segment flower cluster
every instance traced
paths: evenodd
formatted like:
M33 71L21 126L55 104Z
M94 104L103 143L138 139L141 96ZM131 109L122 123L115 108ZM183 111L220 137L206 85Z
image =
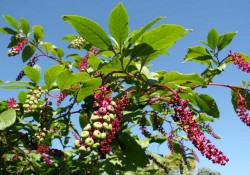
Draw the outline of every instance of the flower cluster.
M238 65L238 68L245 72L250 73L250 66L249 62L246 61L240 54L236 53L232 54L231 50L230 53L229 52L228 57L230 57L230 61L231 61L236 65Z
M68 47L71 48L77 49L81 49L84 45L85 43L85 39L82 38L82 37L78 37L72 41Z
M213 137L217 139L218 139L222 138L212 130L214 129L209 125L211 124L203 123L202 122L202 127Z
M65 98L66 98L67 94L63 92L62 91L59 95L57 102L57 106L61 106L60 105Z
M246 125L250 127L250 118L248 113L247 112L247 104L248 106L246 99L246 94L241 94L238 90L236 93L235 99L237 103L236 106L237 106L236 111L237 115L240 117L241 121L245 123Z
M33 57L27 64L29 66L33 67L36 63L38 61L38 57L40 56L37 55ZM22 70L18 75L16 79L16 81L20 81L25 75L24 71Z
M86 54L81 61L78 68L80 72L81 71L86 71L86 70L88 66L88 58L90 53L94 54L96 56L99 52L100 51L94 48L91 48Z
M223 153L223 152L218 150L211 142L211 141L206 138L204 134L201 130L198 124L195 120L192 113L192 109L188 108L189 101L187 100L180 99L177 94L170 102L172 105L175 111L178 115L177 116L180 120L181 121L182 129L186 132L189 139L193 144L201 153L201 154L205 156L209 159L213 161L213 163L217 163L223 165L225 165L229 160Z
M174 134L174 130L170 130L172 131L169 133L168 139L168 143L167 143L169 148L172 154L174 151L173 144Z
M181 154L185 165L189 165L189 163L187 159L186 152L183 142L180 142Z
M146 137L151 137L151 134L146 127L146 119L145 118L141 118L140 121L140 129L142 134Z
M20 110L19 107L19 106L14 98L10 98L10 99L5 101L8 103L8 107L11 108L15 109L16 110Z
M27 39L23 39L18 43L17 44L17 45L13 47L8 51L8 55L9 57L14 56L20 53L20 52L24 47L27 43L29 41Z

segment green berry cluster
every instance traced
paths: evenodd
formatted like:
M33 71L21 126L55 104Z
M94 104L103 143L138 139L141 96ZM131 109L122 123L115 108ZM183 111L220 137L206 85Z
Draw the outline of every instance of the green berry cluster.
M112 130L112 126L111 122L115 120L116 116L115 112L116 104L114 101L111 101L109 105L106 105L106 107L102 106L102 108L99 104L95 103L94 105L95 111L91 114L89 118L90 122L84 127L82 133L81 131L80 135L82 142L79 140L75 140L75 146L78 147L80 152L88 153L92 150L96 150L100 147L100 143L107 138L107 136Z
M34 112L37 107L38 107L38 103L40 98L43 91L41 88L41 87L38 88L29 90L29 91L26 97L26 100L23 105L25 113L26 112Z

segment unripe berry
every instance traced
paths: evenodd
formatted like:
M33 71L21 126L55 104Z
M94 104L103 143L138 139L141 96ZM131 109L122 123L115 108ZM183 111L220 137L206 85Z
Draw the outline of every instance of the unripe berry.
M100 143L96 143L92 145L92 148L97 149L100 145Z
M106 139L106 133L101 133L101 139Z
M110 122L110 118L109 115L105 115L104 114L103 119L105 122Z
M99 108L98 112L103 115L105 115L107 112L106 108L102 107L100 108Z
M76 147L80 147L80 140L75 140L74 144Z
M115 101L111 101L110 104L114 107L115 107L116 109L117 105Z
M79 149L79 151L83 153L87 153L91 151L92 150L88 147L86 148L85 146L81 146Z
M116 116L114 116L116 115L111 113L109 114L110 120L114 120Z
M95 130L93 133L94 137L98 139L101 138L101 132L99 130Z
M94 144L94 140L92 138L89 138L85 139L85 144L88 146L92 146Z
M97 129L101 129L102 128L102 124L99 122L94 122L93 125L94 128Z
M115 109L114 108L112 105L108 105L107 108L108 111L113 113Z
M89 135L89 131L82 131L80 135L81 138L87 138Z
M93 121L91 122L96 121L100 119L100 116L92 114L90 120Z
M111 123L109 126L109 124L105 122L103 124L104 129L107 130L112 130L112 126ZM111 129L110 126L111 125Z
M88 124L82 129L85 131L87 131L91 129L91 125L89 124Z

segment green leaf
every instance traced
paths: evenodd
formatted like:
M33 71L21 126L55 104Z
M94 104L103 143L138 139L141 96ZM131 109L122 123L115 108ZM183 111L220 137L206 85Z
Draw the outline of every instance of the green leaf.
M93 54L89 54L88 61L88 62L90 66L93 70L97 70L101 62L101 59L97 57Z
M58 76L65 68L64 66L60 65L55 65L51 67L46 70L44 74L44 78L48 91L51 87L51 86Z
M150 84L154 84L158 82L158 74L154 72L150 72L148 68L144 66L141 68L141 64L136 64L136 66L138 69L139 70L140 70L143 75L145 75L148 80L148 81Z
M162 19L166 17L157 17L157 18L148 23L148 24L141 29L140 29L133 35L132 36L129 42L132 44L134 44L145 32L157 22Z
M142 56L146 56L154 53L155 52L157 51L155 50L149 45L145 43L141 43L143 44L139 44L135 46L132 50L131 57L134 58ZM143 49L146 48L148 49Z
M56 48L58 47L54 48L54 52L55 51L57 56L60 58L62 58L64 55L64 51L60 48Z
M24 34L28 35L30 31L30 26L28 22L25 18L21 18L20 21L20 25L22 30Z
M200 108L201 112L203 112L215 118L219 118L220 114L220 113L217 106L216 101L210 96L206 94L200 94L200 95L196 97L197 106Z
M208 44L212 50L216 50L214 49L216 48L219 37L219 35L216 29L215 30L214 28L210 30L207 37Z
M165 74L163 79L161 83L168 85L175 84L173 85L182 86L191 87L195 85L204 86L206 85L206 83L204 79L197 74L196 73L190 74L182 74L178 72L173 71Z
M88 73L86 72L76 72L78 73L73 73L74 77L76 83L83 82L89 79L90 79L90 77Z
M126 39L128 35L129 31L128 22L128 14L122 3L119 3L111 12L109 19L109 26L110 32L114 38L118 43L120 48L121 48L123 43Z
M221 74L221 72L223 72L226 68L226 64L222 64L218 67L213 69L211 68L207 68L202 74L201 73L202 77L206 78L210 81L217 75Z
M39 71L36 69L30 66L26 65L24 68L24 72L28 78L34 82L34 83L38 84L41 79L41 75Z
M71 42L77 38L79 36L77 36L73 34L70 34L65 36L61 39L69 42Z
M29 93L22 91L20 93L19 91L18 98L18 99L20 103L24 103L27 98L27 94Z
M224 48L229 45L235 36L236 34L236 32L229 32L225 34L220 36L218 40L218 44L217 45L218 51L222 50Z
M8 109L8 110L1 113L0 116L0 130L3 130L8 127L14 124L16 120L16 113L14 109Z
M59 89L62 91L67 88L70 88L72 84L73 85L75 82L74 75L72 74L70 70L66 69L66 70L60 73L57 78L56 81L57 84Z
M39 43L39 42L43 40L44 36L44 34L43 27L39 25L35 25L34 27L33 25L34 37L35 41Z
M18 34L18 32L13 30L13 29L6 27L1 28L0 26L0 32L4 34L9 34L14 35Z
M123 153L125 157L124 158L124 163L127 165L133 165L137 167L139 166L141 167L145 167L149 162L147 155L146 155L144 150L136 141L130 134L126 133L123 133L119 135L119 142Z
M5 20L7 22L13 27L18 30L19 28L18 22L14 17L7 15L3 15L3 17Z
M84 39L98 48L105 50L111 49L112 45L112 44L108 36L105 32L103 28L102 28L95 22L87 18L85 18L80 16L72 15L66 15L62 17L64 18L63 19L74 27L81 37L85 38Z
M209 52L205 47L201 46L196 46L188 48L188 52L185 57L184 59L186 63L186 61L191 61L200 62L198 63L209 65L212 59L212 57Z
M17 81L9 81L2 83L0 86L0 88L9 89L25 89L30 88L32 87L29 82Z
M89 118L87 114L88 113L81 113L79 116L79 122L82 129L89 123Z
M52 52L50 51L54 48L53 47L52 43L48 42L45 42L41 43L42 48L47 52Z
M102 79L100 78L93 78L95 79L90 79L85 81L82 86L78 93L77 98L77 102L81 102L83 100L88 96L94 93L93 89L94 90L96 88L100 87L102 82Z
M23 62L25 62L31 58L35 52L36 48L36 47L32 45L28 45L23 49L22 54L22 58Z
M151 54L144 56L140 57L141 63L142 67L143 66L154 60L156 58L163 54L166 54L167 53L165 49L161 49L163 50L159 50Z
M103 66L100 70L100 72L101 70L103 74L105 74L115 71L120 71L123 69L120 59L118 57L114 57L116 58L113 58L111 62ZM124 61L123 65L127 65L128 61L128 59L124 58L123 59L123 63Z
M183 37L186 33L186 29L181 26L172 24L163 24L147 32L142 35L142 38L139 44L145 43L147 47L143 47L141 51L139 52L147 52L145 51L149 49L158 50L167 49L174 45L176 42L178 40Z
M166 159L162 156L156 153L150 151L149 150L147 154L151 156L158 162L162 164L164 164L166 161Z

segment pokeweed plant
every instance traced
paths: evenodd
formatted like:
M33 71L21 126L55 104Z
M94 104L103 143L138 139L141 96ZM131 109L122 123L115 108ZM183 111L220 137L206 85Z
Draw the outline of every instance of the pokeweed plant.
M237 114L246 125L250 127L250 119L248 113L250 106L249 83L243 81L243 85L235 85L215 83L213 79L226 69L227 64L236 64L240 70L250 73L250 67L249 63L250 59L246 54L229 52L223 59L219 57L219 52L231 43L236 33L230 32L220 35L215 28L208 32L207 41L202 41L202 46L189 47L184 60L197 62L207 67L200 75L196 73L185 74L175 71L168 72L163 70L151 72L149 64L158 57L167 53L168 49L191 31L181 26L173 24L162 24L156 27L151 28L164 17L155 18L143 27L133 31L129 29L127 11L120 2L111 12L109 19L109 36L100 25L88 18L74 15L66 15L61 18L71 25L79 35L65 35L62 40L69 42L68 49L78 51L65 56L64 50L44 40L44 31L42 25L31 26L25 18L19 20L7 15L2 16L10 26L0 28L1 33L11 35L11 41L8 45L9 50L7 54L11 57L21 55L22 61L28 63L14 81L1 81L0 88L20 90L17 98L11 97L0 102L0 151L1 155L0 168L1 174L132 174L170 173L172 166L164 155L152 152L148 147L154 143L162 144L167 143L172 162L181 174L185 168L194 168L194 162L199 160L194 150L200 151L202 155L209 159L214 163L224 165L229 161L228 157L207 138L206 133L217 139L221 137L213 131L209 123L219 118L220 114L215 100L207 94L200 94L195 90L200 87L219 86L232 89L232 104ZM55 64L51 66L42 74L38 62L41 57L54 60ZM29 81L21 81L25 75ZM134 127L138 128L138 132L132 132ZM189 142L193 144L191 148Z

